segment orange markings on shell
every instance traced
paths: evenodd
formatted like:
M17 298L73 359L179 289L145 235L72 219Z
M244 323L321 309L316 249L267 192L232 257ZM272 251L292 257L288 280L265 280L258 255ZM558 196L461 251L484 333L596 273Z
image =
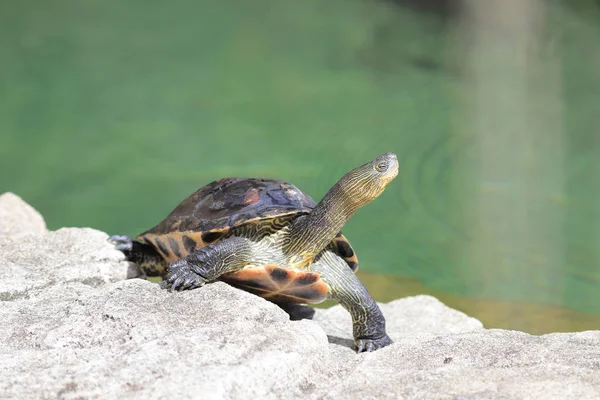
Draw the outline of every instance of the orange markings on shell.
M260 197L258 188L251 188L247 193L244 200L244 204L253 204L259 201Z

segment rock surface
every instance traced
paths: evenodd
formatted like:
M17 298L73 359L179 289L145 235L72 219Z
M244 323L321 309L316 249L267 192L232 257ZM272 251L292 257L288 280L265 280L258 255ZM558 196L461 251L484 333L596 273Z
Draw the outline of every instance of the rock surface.
M0 300L10 300L27 295L32 290L44 288L63 282L79 281L87 285L96 286L125 279L129 276L135 276L138 271L136 267L123 262L123 255L107 241L108 234L88 228L64 228L59 230L42 234L23 233L18 235L0 235Z
M0 235L14 235L22 233L43 233L47 231L45 221L41 214L15 194L10 192L0 195Z
M11 220L11 234L0 236L0 389L2 399L49 398L71 399L88 398L164 399L172 398L231 399L259 398L264 399L396 399L519 398L542 399L600 399L600 331L533 336L521 332L483 329L480 322L427 296L405 298L381 305L394 344L371 354L356 354L352 349L350 316L339 306L317 311L314 321L290 321L285 313L273 304L219 282L189 292L170 293L145 280L124 278L133 274L130 264L106 242L107 234L90 229L62 229L54 233L28 228L29 219L11 219L11 209L23 210L30 207L13 201L0 203L0 226Z

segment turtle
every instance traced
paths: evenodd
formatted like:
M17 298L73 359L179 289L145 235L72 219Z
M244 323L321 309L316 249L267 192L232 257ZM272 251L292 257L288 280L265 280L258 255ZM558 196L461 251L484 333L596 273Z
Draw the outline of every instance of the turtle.
M137 263L145 275L162 277L161 287L173 291L197 289L209 282L218 280L257 295L278 305L287 312L292 320L312 317L315 311L306 304L315 304L330 299L336 300L352 315L354 344L357 352L371 352L389 345L392 341L386 332L386 321L378 305L355 274L358 267L358 259L351 244L340 230L358 209L377 198L398 174L399 164L395 153L385 153L345 174L326 194L318 204L309 196L292 184L280 180L253 178L226 178L214 181L199 189L184 200L158 225L140 234L134 239L128 236L116 235L109 238L130 262Z

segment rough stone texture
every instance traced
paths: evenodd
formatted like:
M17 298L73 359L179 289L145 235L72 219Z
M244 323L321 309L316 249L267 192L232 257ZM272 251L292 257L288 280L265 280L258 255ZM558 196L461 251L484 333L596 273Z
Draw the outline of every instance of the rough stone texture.
M137 275L138 271L134 265L124 262L124 256L107 241L108 237L106 233L88 228L63 228L57 231L36 234L0 235L0 300L8 300L27 295L29 291L62 282L78 281L88 285L96 286L109 282L113 282Z
M395 342L402 341L405 335L413 335L421 332L436 333L447 333L462 332L483 329L482 323L478 320L456 310L450 309L434 297L423 295L395 300L386 304L378 304L386 317L387 329L390 336ZM352 332L352 323L350 314L338 304L328 309L318 309L313 320L318 323L326 332L330 343L330 351L340 364L340 368L346 371L352 370L361 359L356 357L355 352L351 349L353 343Z
M394 344L371 354L357 354L352 350L350 316L339 306L317 311L314 321L290 321L285 313L273 304L219 282L189 292L168 293L153 283L138 279L122 280L131 266L106 242L107 234L90 229L64 229L54 232L0 236L0 399L53 398L149 399L186 398L219 399L340 399L600 399L600 331L534 336L519 332L483 329L480 322L448 307L429 296L410 297L382 305Z
M9 192L0 195L0 235L13 235L23 233L43 233L47 231L45 222L43 218L35 209L25 202L18 195Z
M452 334L433 334L421 333L404 335L402 341L365 357L357 366L321 398L328 399L350 398L409 399L600 399L600 331L562 334L554 334L538 337L515 331L495 330L482 330Z
M95 288L76 282L55 284L47 288L30 292L28 299L7 302L0 312L3 323L0 327L2 361L0 365L0 392L9 398L57 398L98 397L112 399L122 397L145 399L156 398L191 398L202 394L201 398L248 397L266 398L292 394L301 396L312 387L313 375L326 376L324 368L329 362L326 334L315 324L306 320L291 324L285 313L272 304L221 283L212 284L199 291L172 294L147 281L135 279Z

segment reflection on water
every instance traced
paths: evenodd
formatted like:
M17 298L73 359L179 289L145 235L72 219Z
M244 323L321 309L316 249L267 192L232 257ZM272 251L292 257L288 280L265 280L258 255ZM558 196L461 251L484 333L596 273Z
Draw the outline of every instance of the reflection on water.
M0 57L3 62L0 132L0 192L14 191L46 215L49 227L90 226L112 233L135 234L156 224L181 200L204 184L225 176L269 177L288 180L318 199L346 171L386 151L397 152L401 165L400 175L379 199L360 210L344 230L357 250L366 283L380 301L417 293L430 293L482 320L486 325L523 329L532 332L593 327L600 312L600 151L600 52L600 10L590 3L585 10L555 2L513 0L489 4L470 0L444 18L399 7L398 2L346 0L288 2L264 0L232 3L207 0L196 2L63 2L58 6L35 0L25 5L14 1L0 6ZM381 288L388 275L409 277L424 286L393 285Z

